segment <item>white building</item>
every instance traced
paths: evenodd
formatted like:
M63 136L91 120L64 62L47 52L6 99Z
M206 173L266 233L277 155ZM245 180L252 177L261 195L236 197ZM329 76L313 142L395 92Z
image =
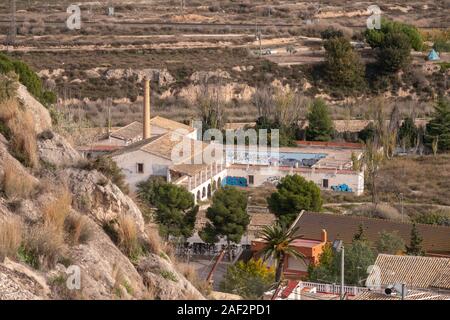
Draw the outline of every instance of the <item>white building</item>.
M276 184L283 176L298 174L313 182L321 188L362 194L364 189L364 172L353 170L352 157L360 158L362 154L361 146L354 144L341 143L299 142L298 148L278 148L275 154L265 148L241 146L224 147L215 143L207 144L197 139L198 133L196 128L161 117L150 118L150 95L149 81L145 79L143 123L134 122L109 134L107 138L99 141L95 146L117 150L110 154L112 158L124 172L126 179L132 190L136 189L137 184L153 176L165 177L167 181L183 186L194 195L196 202L210 198L213 192L221 185L230 185L243 187L260 186L266 183ZM206 155L214 154L216 159L206 159Z

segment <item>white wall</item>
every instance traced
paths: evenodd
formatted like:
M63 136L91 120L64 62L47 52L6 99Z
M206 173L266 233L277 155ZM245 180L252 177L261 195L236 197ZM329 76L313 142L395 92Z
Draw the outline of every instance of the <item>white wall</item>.
M172 161L161 157L156 156L140 150L136 150L136 151L114 156L113 159L122 170L125 176L125 178L130 187L133 191L136 190L136 184L140 182L148 179L151 175L167 177L168 167L172 165ZM137 163L144 163L144 173L137 173Z
M245 177L249 182L249 176L254 175L254 184L248 186L259 186L267 182L271 182L275 183L285 176L296 173L302 176L306 179L313 182L321 188L323 189L323 180L328 178L328 189L332 190L330 186L334 186L346 183L358 196L364 192L364 177L363 173L342 173L327 172L318 170L307 172L300 172L293 170L279 170L275 167L255 167L249 166L248 170L244 168L234 168L232 167L228 168L228 176ZM272 168L274 170L268 170Z
M200 192L200 200L202 201L207 199L207 195L208 185L212 183L212 180L216 181L216 188L218 185L218 180L220 177L221 181L223 181L227 175L227 171L228 170L224 169L216 175L213 178L206 181L197 187L191 190L191 192L194 196L195 198L195 202L197 202L197 194L199 190ZM204 187L205 189L205 196L202 196L202 193ZM193 184L193 179L192 182Z

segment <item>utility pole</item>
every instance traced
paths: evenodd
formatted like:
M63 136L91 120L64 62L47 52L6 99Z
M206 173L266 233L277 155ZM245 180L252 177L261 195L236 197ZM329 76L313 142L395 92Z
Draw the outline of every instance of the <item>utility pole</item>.
M7 45L11 45L14 46L16 42L17 29L16 22L16 0L10 0L10 13L11 15L10 28L6 42Z
M403 199L403 193L400 193L401 209L401 221L404 222L404 214Z
M261 40L262 36L261 29L257 24L256 27L256 38L259 42L259 54L261 58L262 55L262 38Z
M344 298L344 271L345 265L344 261L345 261L344 255L345 249L343 245L342 244L341 251L341 284L340 297L342 301Z
M111 108L112 102L111 98L108 98L106 102L107 104L107 118L108 116L107 123L107 131L108 139L110 138L111 130Z
M335 240L333 243L333 250L338 253L341 253L341 279L340 298L342 300L344 300L345 295L344 290L344 276L345 260L344 253L345 249L344 244L342 240Z

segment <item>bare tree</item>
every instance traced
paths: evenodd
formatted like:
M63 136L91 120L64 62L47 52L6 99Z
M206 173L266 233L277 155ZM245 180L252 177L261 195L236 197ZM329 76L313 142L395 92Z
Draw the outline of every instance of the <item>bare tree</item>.
M211 84L208 80L204 80L199 89L196 100L196 104L198 111L200 117L203 125L203 130L212 129L212 128L221 130L226 122L226 118L225 105L221 90L220 82L215 84Z
M10 27L6 42L7 45L15 45L17 32L16 19L16 0L10 0L10 12L11 16Z
M272 110L274 102L273 97L273 91L271 87L269 86L265 86L263 87L258 87L252 97L252 103L257 109L258 113L258 117L263 117L268 119L274 114L272 114Z
M298 122L301 118L305 116L307 108L309 101L299 94L291 91L289 92L279 92L276 94L274 99L275 103L274 118L276 122L283 126L289 127L294 124L298 124Z
M362 159L361 160L361 165L365 168L368 181L370 185L370 190L372 199L372 203L376 206L378 199L378 177L379 169L384 159L384 155L382 151L379 147L373 140L369 140L366 144Z

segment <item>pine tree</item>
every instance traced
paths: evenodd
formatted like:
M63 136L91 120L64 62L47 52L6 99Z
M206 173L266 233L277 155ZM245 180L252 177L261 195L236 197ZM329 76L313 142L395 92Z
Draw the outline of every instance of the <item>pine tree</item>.
M419 256L424 254L423 250L421 245L423 240L416 227L416 224L413 224L411 231L410 245L406 247L406 253L409 255L414 255Z
M330 141L334 130L333 125L328 107L324 101L320 99L316 99L311 106L307 118L309 122L308 127L306 131L306 136L308 141Z
M236 188L227 186L215 192L212 201L212 205L207 209L206 216L210 222L208 222L199 235L206 243L214 243L218 241L220 237L224 237L227 242L229 250L231 242L235 243L239 243L246 230L248 225L250 222L250 217L247 212L247 197L245 193Z
M365 67L359 55L352 47L352 46L348 40L342 37L338 37L337 35L330 34L324 36L328 36L332 37L325 41L324 46L326 53L325 70L326 78L330 85L336 88L340 88L341 90L350 91L362 89L364 86Z
M450 150L450 101L444 98L440 98L435 107L433 117L426 127L425 142L429 147L433 147L433 142L436 144L439 151L443 151Z
M364 229L363 224L359 224L358 231L353 237L353 241L365 241L367 240L364 233Z

